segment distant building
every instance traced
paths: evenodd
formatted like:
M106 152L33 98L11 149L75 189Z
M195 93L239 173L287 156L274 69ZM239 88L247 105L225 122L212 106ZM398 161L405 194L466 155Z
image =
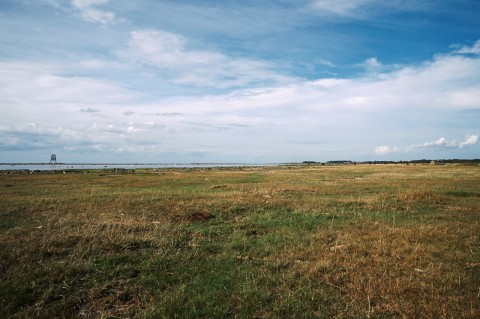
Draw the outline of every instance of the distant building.
M51 164L55 164L57 163L56 154L51 154L50 164L51 162Z

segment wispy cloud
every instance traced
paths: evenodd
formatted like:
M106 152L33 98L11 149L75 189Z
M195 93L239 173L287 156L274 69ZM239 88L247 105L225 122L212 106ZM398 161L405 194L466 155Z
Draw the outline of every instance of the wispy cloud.
M379 70L382 66L382 62L381 64L375 56L364 61L363 66L370 70Z
M379 75L380 74L385 74L398 68L397 66L385 65L382 62L381 63L377 57L372 57L367 59L362 62L355 65L356 68L363 69L363 70L367 75L371 77L375 77Z
M96 23L105 26L110 25L115 23L119 20L114 13L110 11L98 8L109 4L110 0L44 0L45 2L58 9L64 10L68 12L72 12L76 15L79 15L82 19L88 22ZM67 2L68 4L64 3Z
M448 140L442 137L434 141L402 147L396 146L388 146L388 145L376 147L374 152L379 155L386 155L394 153L405 152L428 151L432 150L453 149L461 149L467 146L471 146L477 144L479 136L471 134L473 135L466 135L464 140L462 142L458 142L454 140Z
M326 60L317 58L317 59L314 60L315 63L320 65L324 65L330 67L330 68L334 68L336 66L330 61Z
M356 19L366 19L372 16L386 14L391 12L408 11L414 11L423 10L430 6L429 1L409 0L396 1L370 0L311 0L310 6L317 10L318 13L325 15L329 15L337 17Z
M293 80L292 78L275 71L276 64L259 60L237 57L233 57L214 51L189 48L187 39L181 35L154 29L132 31L130 35L129 45L130 49L126 56L141 63L165 70L173 83L205 87L212 86L220 88L235 87L256 84L276 84Z
M111 0L72 0L71 4L81 15L85 20L91 22L98 23L102 25L106 25L115 23L116 19L115 14L109 11L99 9L98 6L107 4Z
M455 51L455 53L460 54L471 54L480 55L480 40L478 40L471 46L462 46L462 47Z
M374 1L370 0L315 0L312 5L317 9L323 12L331 13L337 15L346 16L351 15L354 11L363 6Z

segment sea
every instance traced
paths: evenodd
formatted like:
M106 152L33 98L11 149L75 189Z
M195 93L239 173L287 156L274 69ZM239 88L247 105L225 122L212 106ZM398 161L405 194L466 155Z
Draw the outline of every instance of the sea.
M189 164L181 163L60 163L56 164L46 163L0 163L0 171L53 171L76 170L109 169L157 169L180 168L219 168L224 167L226 168L241 167L279 166L283 164L277 163L187 163Z

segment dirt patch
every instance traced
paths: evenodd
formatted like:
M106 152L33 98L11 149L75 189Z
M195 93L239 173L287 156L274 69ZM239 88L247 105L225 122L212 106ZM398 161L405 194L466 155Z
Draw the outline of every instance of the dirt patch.
M195 212L191 214L185 218L189 221L193 222L198 221L204 221L209 220L215 218L215 216L207 212Z
M216 186L212 186L211 189L216 189L227 188L227 185L214 185Z

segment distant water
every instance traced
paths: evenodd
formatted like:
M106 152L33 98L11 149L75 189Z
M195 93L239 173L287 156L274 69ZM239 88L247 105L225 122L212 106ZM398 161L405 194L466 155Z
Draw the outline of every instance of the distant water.
M226 167L248 167L271 166L279 166L279 163L261 163L263 164L255 163L200 163L180 164L170 163L172 164L164 163L156 164L152 163L118 164L97 164L93 163L77 164L71 163L73 164L64 163L66 164L50 164L28 163L2 163L0 166L0 170L27 170L31 171L40 170L44 171L47 170L69 170L73 169L76 170L107 169L154 169L177 168L203 168Z

